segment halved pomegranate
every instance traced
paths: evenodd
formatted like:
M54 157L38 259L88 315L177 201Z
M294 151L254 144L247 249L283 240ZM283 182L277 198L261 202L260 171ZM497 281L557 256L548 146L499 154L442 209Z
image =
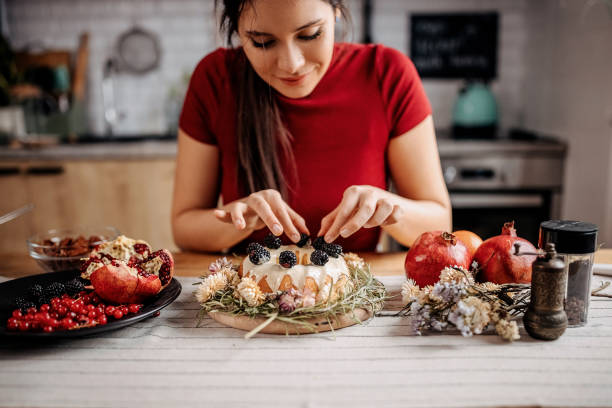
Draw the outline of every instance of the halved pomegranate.
M157 294L171 282L174 270L174 261L169 251L162 249L151 253L150 247L146 242L134 240L121 235L114 241L105 243L98 247L82 265L82 277L90 279L96 293L104 300L117 303L141 303L146 299Z

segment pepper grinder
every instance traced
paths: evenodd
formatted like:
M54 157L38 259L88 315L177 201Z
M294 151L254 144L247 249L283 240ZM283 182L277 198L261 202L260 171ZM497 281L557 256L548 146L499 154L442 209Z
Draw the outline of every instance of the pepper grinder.
M543 340L554 340L561 336L567 327L568 321L564 308L564 301L567 284L567 274L562 257L558 256L553 243L547 243L543 252L537 253L518 253L519 247L515 244L515 255L539 255L532 265L532 275L530 304L523 318L524 327L530 336Z

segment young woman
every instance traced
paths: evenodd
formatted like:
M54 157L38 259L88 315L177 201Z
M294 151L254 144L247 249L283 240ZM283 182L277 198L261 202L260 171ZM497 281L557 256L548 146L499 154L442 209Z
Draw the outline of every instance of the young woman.
M192 250L219 251L262 238L269 231L289 241L298 242L301 233L323 237L328 242L336 241L349 251L374 251L382 228L402 244L409 246L420 233L433 229L451 230L449 197L441 173L430 106L415 68L406 55L385 46L335 43L334 30L336 21L348 14L342 0L223 0L221 27L226 30L229 44L236 36L241 44L238 48L219 49L205 57L194 70L180 119L172 221L175 240L179 247ZM396 195L388 191L389 179L394 183Z

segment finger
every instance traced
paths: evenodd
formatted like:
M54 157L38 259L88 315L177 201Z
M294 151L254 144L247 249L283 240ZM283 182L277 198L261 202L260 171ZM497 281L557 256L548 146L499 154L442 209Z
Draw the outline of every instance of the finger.
M275 195L269 198L268 204L271 206L272 211L275 213L283 228L283 230L289 239L295 242L299 241L300 237L298 229L294 226L293 221L288 212L288 208L287 204L283 201L280 195Z
M382 225L393 212L394 206L389 202L384 200L380 200L377 204L376 209L374 213L370 219L362 226L365 228L370 228Z
M300 232L310 235L310 233L305 221L303 217L302 217L290 207L288 207L288 211L291 218L294 224Z
M354 214L340 229L340 235L345 238L351 235L357 231L371 218L375 211L377 206L377 201L375 197L371 196L365 196L360 202L357 210Z
M319 231L316 236L324 236L332 225L340 206L338 206L324 217L321 221L321 226Z
M392 212L387 218L381 225L381 226L385 226L394 224L398 222L402 219L404 212L402 208L397 205L395 205Z
M238 203L232 207L230 211L232 222L237 229L241 230L246 228L246 222L244 218L244 214L247 209L245 205L241 203Z
M341 228L351 216L356 209L359 201L359 194L355 193L346 194L343 199L339 206L338 211L336 215L333 223L325 235L324 238L326 242L333 242L337 238L340 233Z
M214 209L213 213L217 219L223 222L230 223L232 223L231 213L221 209Z
M278 236L283 233L283 227L274 213L271 207L266 200L261 197L257 195L251 195L247 201L247 203L256 213L262 220L274 235Z

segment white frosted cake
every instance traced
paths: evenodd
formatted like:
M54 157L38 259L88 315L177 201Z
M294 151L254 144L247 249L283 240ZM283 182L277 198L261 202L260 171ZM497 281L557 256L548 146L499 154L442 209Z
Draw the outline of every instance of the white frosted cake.
M261 259L251 256L245 257L239 268L240 277L249 277L256 281L262 292L267 293L290 290L292 288L305 294L312 294L319 300L328 297L330 293L336 293L343 290L344 285L351 280L348 267L343 256L339 254L335 257L322 254L323 251L316 251L312 246L300 247L293 245L283 245L276 249L265 248L266 255ZM313 259L313 252L318 252ZM286 252L294 253L294 257ZM320 260L321 255L324 259Z

